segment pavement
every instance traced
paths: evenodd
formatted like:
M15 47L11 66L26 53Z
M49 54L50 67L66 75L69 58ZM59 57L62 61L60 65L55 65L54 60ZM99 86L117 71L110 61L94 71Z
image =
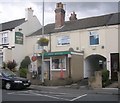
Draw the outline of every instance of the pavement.
M98 88L96 89L88 88L88 86L79 86L78 88L78 86L74 84L75 85L71 84L73 85L59 86L46 86L36 85L32 85L31 84L30 89L37 90L41 90L39 91L46 90L58 90L59 88L62 89L66 90L67 89L73 90L76 91L74 90L80 91L84 92L82 91L96 94L106 94L115 95L119 95L120 97L120 89L116 88Z

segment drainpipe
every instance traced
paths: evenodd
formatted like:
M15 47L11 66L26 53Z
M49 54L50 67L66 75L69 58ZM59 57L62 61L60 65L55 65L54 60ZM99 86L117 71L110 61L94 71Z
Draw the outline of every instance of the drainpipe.
M51 74L52 76L51 72L52 64L52 57L50 57L50 61L49 72L49 80L51 80L52 79ZM49 41L50 43L49 52L51 52L51 33L49 33Z
M71 54L68 54L69 64L69 78L71 78Z
M49 33L49 39L50 45L49 52L51 52L51 33Z

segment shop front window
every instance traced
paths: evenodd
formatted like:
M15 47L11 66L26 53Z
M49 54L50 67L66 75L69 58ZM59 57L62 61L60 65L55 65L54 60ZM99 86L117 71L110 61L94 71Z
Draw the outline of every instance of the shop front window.
M66 68L66 59L64 58L53 58L52 61L52 70L61 70L61 69L65 70Z

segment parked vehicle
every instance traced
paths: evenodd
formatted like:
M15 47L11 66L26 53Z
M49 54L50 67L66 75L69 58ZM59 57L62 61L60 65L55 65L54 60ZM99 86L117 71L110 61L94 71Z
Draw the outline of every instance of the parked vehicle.
M29 80L25 78L18 77L16 74L11 71L7 69L0 69L0 82L2 85L1 84L2 88L8 89L6 90L13 89L21 89L29 87L31 84L30 80Z

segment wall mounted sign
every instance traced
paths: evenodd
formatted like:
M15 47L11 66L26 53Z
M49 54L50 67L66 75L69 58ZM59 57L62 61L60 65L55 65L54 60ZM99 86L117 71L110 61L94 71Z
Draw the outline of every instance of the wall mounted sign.
M15 32L15 44L23 44L23 34L20 32Z

